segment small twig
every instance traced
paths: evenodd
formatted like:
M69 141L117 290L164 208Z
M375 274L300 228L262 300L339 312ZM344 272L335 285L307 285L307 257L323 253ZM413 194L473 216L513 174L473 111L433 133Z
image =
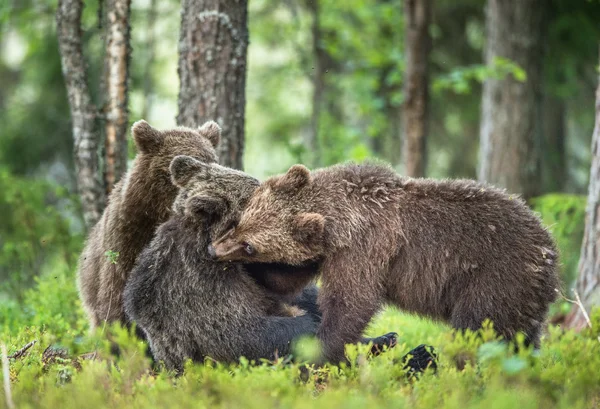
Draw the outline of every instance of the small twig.
M4 389L7 407L10 409L14 409L15 407L12 397L11 389L10 384L10 378L9 363L7 353L7 349L5 344L0 344L0 352L2 356L1 360L2 362L2 369L4 384Z
M592 328L592 324L588 314L579 296L578 292L574 289L572 290L574 294L576 299L572 300L563 295L558 289L554 290L566 301L570 303L575 304L578 306L582 313L589 327Z
M18 359L24 356L27 352L37 341L38 340L33 340L27 344L22 348L16 352L11 355L7 357L13 359Z

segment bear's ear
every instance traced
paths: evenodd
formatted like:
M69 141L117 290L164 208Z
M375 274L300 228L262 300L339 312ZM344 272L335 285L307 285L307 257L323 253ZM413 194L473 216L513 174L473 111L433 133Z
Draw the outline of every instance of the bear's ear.
M210 141L211 145L216 148L220 142L222 129L215 121L208 121L198 128L199 132Z
M293 230L292 234L295 240L307 244L313 244L320 243L323 239L325 227L325 218L321 214L315 213L300 213L294 217Z
M192 157L184 155L178 155L172 160L169 168L170 170L172 183L179 187L186 187L191 178L197 176L207 175L210 170L210 165L197 160Z
M222 198L211 196L193 196L186 201L186 212L195 217L219 217L226 214L228 210L228 203Z
M158 151L162 144L164 139L160 131L152 127L144 120L139 120L132 125L131 131L137 147L142 153L154 153Z
M309 184L311 180L311 177L309 169L303 165L297 164L291 167L287 172L278 179L274 187L279 189L286 190L297 190Z

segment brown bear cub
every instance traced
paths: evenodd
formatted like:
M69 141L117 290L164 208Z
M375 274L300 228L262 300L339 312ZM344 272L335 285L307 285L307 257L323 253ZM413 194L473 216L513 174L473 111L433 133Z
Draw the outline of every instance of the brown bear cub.
M155 129L143 120L135 123L132 127L132 133L138 152L133 166L115 186L108 199L108 204L99 222L92 228L83 251L80 257L77 278L80 295L92 329L100 325L104 321L110 322L119 321L126 325L123 308L122 293L128 275L139 253L150 242L157 226L168 219L172 204L179 190L170 182L169 165L174 157L181 154L186 154L207 162L216 162L217 158L215 148L219 142L221 129L214 121L207 122L198 129L178 128L162 131ZM110 258L105 254L109 251L118 253L117 257Z
M221 234L237 221L240 211L259 184L257 180L242 172L215 164L206 164L186 156L178 156L171 163L172 182L182 188L174 203L171 219L159 226L153 240L141 253L126 285L124 299L127 316L144 334L149 343L151 352L156 361L162 361L168 369L181 370L185 359L200 361L207 357L224 362L236 362L242 355L251 360L269 359L290 354L293 340L304 335L314 335L321 318L316 302L317 291L314 285L305 285L316 276L316 267L310 263L299 267L259 264L254 265L251 273L242 265L215 262L207 250L210 240ZM288 293L286 285L282 288L271 284L283 281L278 279L264 279L263 273L269 276L277 274L297 275L303 277L299 294ZM382 346L391 344L392 333L382 337L362 340ZM285 304L279 293L293 298L292 305Z
M486 318L492 320L496 331L509 341L519 332L525 332L527 342L539 348L542 327L550 305L556 298L555 290L559 287L557 251L553 239L537 217L520 198L488 185L469 180L445 180L415 179L399 176L390 166L367 163L337 165L311 172L301 164L291 167L287 173L269 178L254 192L236 227L214 241L210 250L219 260L254 262L279 262L295 265L318 260L322 282L319 297L319 306L323 314L318 334L323 350L322 360L337 361L344 359L344 344L355 340L384 302L392 303L402 309L449 323L458 329L479 329Z

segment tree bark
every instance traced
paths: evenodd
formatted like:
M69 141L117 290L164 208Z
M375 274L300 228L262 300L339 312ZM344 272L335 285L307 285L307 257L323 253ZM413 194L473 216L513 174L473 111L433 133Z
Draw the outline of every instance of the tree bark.
M596 93L595 125L592 137L592 157L586 214L586 220L579 264L579 273L575 288L588 314L593 306L600 306L600 145L600 76L599 83ZM580 329L586 326L586 321L582 310L575 305L564 323L569 328Z
M70 107L74 142L74 151L77 186L81 200L85 224L89 228L95 224L99 219L104 206L104 194L99 176L98 146L99 136L99 130L97 124L98 111L92 101L87 82L86 68L83 55L82 42L81 17L83 5L81 0L59 0L56 16L57 26L57 33L61 58L62 70L66 85Z
M527 77L525 82L519 82L511 75L500 80L489 77L483 84L482 115L480 130L480 158L479 179L506 188L511 192L522 194L526 199L537 194L540 183L540 141L541 135L540 90L542 70L543 45L542 39L545 3L541 0L488 0L486 8L486 38L485 61L488 66L493 66L496 57L508 58L525 70Z
M114 185L127 170L128 136L128 83L130 58L130 29L129 22L131 0L107 0L107 13L106 58L106 83L107 97L105 135L105 160L104 183L107 197L109 195Z
M544 120L542 125L544 140L544 148L542 154L542 170L543 192L559 192L564 191L567 177L566 162L566 147L565 143L566 127L566 107L565 103L562 99L549 95L544 96L542 111Z
M404 83L403 126L403 149L404 172L406 176L417 177L424 176L426 167L426 142L428 127L428 75L429 65L428 60L431 47L431 38L429 34L429 28L432 12L432 0L405 0L405 42L406 64Z
M320 117L323 106L326 85L324 76L329 57L322 43L322 39L319 16L319 0L308 0L307 3L313 18L312 25L313 53L314 59L313 82L312 114L311 117L311 132L308 133L305 142L308 153L307 164L311 167L315 167L321 165L322 161L320 153L319 135Z
M181 125L192 127L198 126L208 120L216 120L222 127L222 139L218 150L220 164L242 170L243 165L246 67L248 39L247 16L247 0L183 0L181 19L178 72L180 80L177 123Z
M142 110L142 118L147 119L152 107L153 98L152 94L153 90L152 69L154 65L156 50L155 37L155 32L157 12L157 0L151 0L147 17L147 29L148 31L146 45L145 44L147 55L144 69L143 88L143 92L144 98Z

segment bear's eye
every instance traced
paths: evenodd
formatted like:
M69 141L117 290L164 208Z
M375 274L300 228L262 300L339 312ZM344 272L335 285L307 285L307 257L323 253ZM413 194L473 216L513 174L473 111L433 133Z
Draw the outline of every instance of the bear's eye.
M255 250L253 246L250 243L244 242L242 244L244 250L249 256L254 255L256 251Z

